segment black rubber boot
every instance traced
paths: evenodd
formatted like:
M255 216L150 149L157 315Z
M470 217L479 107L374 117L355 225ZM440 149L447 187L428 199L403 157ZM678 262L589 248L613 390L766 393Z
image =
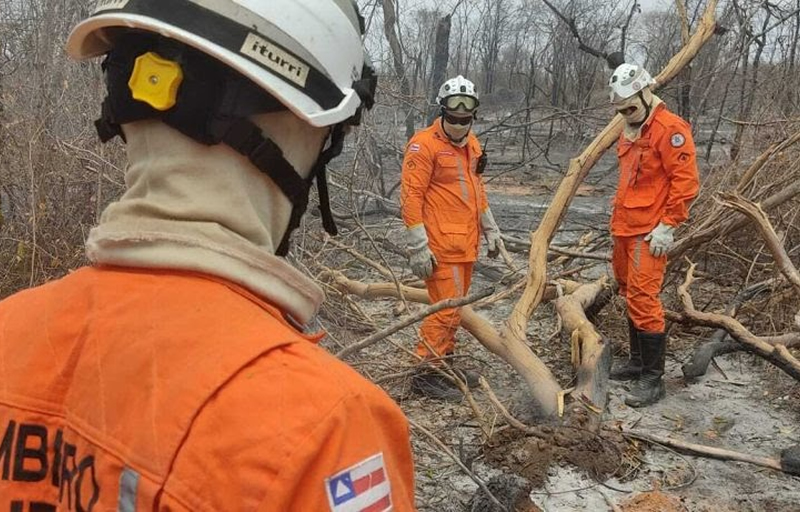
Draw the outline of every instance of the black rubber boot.
M642 370L642 360L640 343L638 338L639 332L634 325L630 318L628 318L629 334L629 349L630 355L628 361L621 365L616 366L611 372L609 378L616 381L626 381L639 378Z
M480 374L464 367L465 358L455 357L453 353L449 353L442 358L442 359L447 362L451 371L460 379L466 383L469 389L476 388L479 384Z
M479 381L480 375L473 371L462 368L457 368L452 368L453 373L466 383L469 389L475 388L479 386Z
M458 402L463 398L463 394L458 386L445 376L433 370L423 371L412 377L411 387L414 392L422 396L438 400L453 402Z
M666 333L651 333L639 332L638 338L640 342L643 366L641 376L634 384L629 395L624 399L627 405L633 407L643 407L655 403L665 396L665 387L663 381L664 368L665 364L666 338Z

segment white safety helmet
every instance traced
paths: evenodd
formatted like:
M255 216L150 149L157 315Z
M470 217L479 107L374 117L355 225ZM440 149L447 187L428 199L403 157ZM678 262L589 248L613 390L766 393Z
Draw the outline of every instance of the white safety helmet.
M124 28L148 31L179 41L213 57L260 86L298 116L314 126L330 126L345 121L356 114L361 103L368 60L363 49L363 21L353 0L99 0L92 15L74 28L67 41L67 53L78 60L99 56L111 50L114 44L114 29Z
M447 110L456 110L460 105L464 106L465 110L470 112L475 110L479 105L479 97L476 89L474 83L460 75L450 79L441 84L437 98L437 103Z
M647 87L655 84L656 82L644 68L635 64L623 63L616 68L609 80L610 101L613 103L618 103L635 95Z

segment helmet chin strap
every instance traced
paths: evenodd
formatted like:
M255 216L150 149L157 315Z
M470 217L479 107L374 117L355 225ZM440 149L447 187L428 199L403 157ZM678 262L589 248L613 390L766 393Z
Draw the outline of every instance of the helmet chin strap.
M297 200L292 200L293 208L287 229L276 251L277 256L284 256L288 254L291 235L293 231L299 227L302 217L306 211L308 205L309 191L312 182L315 178L318 189L320 205L319 207L324 229L330 234L334 236L338 234L331 209L327 183L326 169L329 162L341 153L344 145L345 131L345 124L341 123L334 126L326 141L327 148L321 151L306 181L307 186Z
M645 100L644 95L642 90L638 91L638 96L642 103L645 108L645 115L641 121L636 123L630 123L630 126L634 128L638 128L642 126L647 120L650 116L652 109L652 103L648 104Z

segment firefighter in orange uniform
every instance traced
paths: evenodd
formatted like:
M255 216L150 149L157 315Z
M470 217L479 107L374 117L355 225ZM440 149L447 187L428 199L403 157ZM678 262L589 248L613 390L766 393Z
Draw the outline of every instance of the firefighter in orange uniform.
M621 293L626 299L629 319L630 359L612 371L611 378L617 380L636 380L624 402L633 407L647 406L661 399L665 393L663 379L666 345L664 310L659 297L667 262L667 255L674 242L674 230L688 218L690 204L697 194L699 186L696 152L689 123L668 110L666 106L650 89L655 82L646 70L636 65L621 62L610 78L609 85L612 105L624 118L624 130L618 142L619 180L611 221L611 228L614 244L612 267Z
M490 209L481 175L487 162L477 138L471 130L479 100L474 84L460 75L446 81L440 88L437 100L441 108L441 115L427 128L416 133L407 144L402 170L401 205L411 269L416 276L425 281L431 303L467 295L470 286L474 262L478 256L481 234L486 238L489 257L496 258L502 245L501 234ZM443 310L426 318L421 327L417 355L435 365L455 351L455 336L461 316L458 308ZM441 373L425 368L413 379L413 388L424 395L444 400L459 400L462 396L458 387ZM454 370L471 388L478 384L478 374L456 365Z
M362 43L363 22L354 3L336 0L180 0L144 0L124 2L99 1L93 14L72 31L67 52L78 60L103 54L107 94L97 126L102 140L123 135L129 163L124 196L105 210L99 225L88 235L87 254L93 264L43 286L19 293L0 303L0 462L0 511L290 511L414 511L414 482L408 423L398 406L383 392L317 345L321 335L303 334L324 296L315 283L275 254L285 254L290 233L303 214L313 178L323 191L325 165L337 152L348 125L357 124L362 108L372 106L376 80L365 59Z

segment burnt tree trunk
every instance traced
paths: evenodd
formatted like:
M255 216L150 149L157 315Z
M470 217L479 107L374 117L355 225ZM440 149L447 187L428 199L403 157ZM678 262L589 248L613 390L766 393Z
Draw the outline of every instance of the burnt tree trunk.
M445 74L447 69L449 56L449 42L451 27L451 16L447 15L439 19L436 29L436 33L434 47L434 57L432 69L430 99L429 103L430 107L427 121L430 125L439 112L439 108L436 102L439 87L445 80Z
M401 94L405 100L410 102L410 86L403 59L403 52L398 35L395 29L396 21L396 16L394 0L383 0L384 22L384 31L392 52L394 69L397 77L400 81L400 90ZM413 110L408 107L405 117L405 135L408 140L414 135L415 130Z
M791 43L791 47L788 65L788 70L786 76L787 80L796 76L796 66L798 45L800 47L800 0L796 0L796 7L798 11L795 17L796 19ZM796 102L798 98L797 92L795 87L786 87L787 100L784 105L784 115L788 117L794 112L797 106Z
M745 96L748 80L746 80L749 45L744 48L743 58L745 63L741 94L740 99L741 103L740 108L740 120L745 121L750 118L756 98L761 59L766 43L766 32L770 19L769 10L762 21L762 31L760 36L755 38L754 41L757 47L753 60L751 75L749 80L750 88L749 96ZM730 151L732 161L737 160L741 153L746 123L741 123L737 125L736 130Z
M536 88L536 65L535 61L536 51L536 47L534 42L534 51L530 53L529 62L529 70L525 98L526 111L525 118L525 125L523 133L522 160L523 162L528 160L531 132L531 118L534 101L534 97Z

